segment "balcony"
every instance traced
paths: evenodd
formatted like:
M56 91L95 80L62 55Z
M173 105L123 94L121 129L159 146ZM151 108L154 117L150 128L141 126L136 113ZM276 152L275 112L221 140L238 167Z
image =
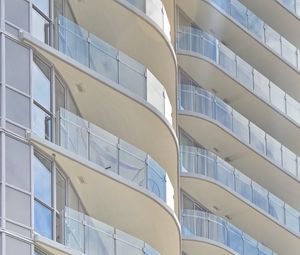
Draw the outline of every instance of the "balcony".
M241 58L246 59L248 63L258 70L263 73L290 95L294 95L296 100L300 100L300 93L298 85L300 81L299 68L300 64L299 57L299 50L265 23L252 12L236 0L191 0L187 6L183 0L179 0L178 5L198 26L214 35L221 41L237 53ZM239 40L233 40L233 38L239 38ZM276 71L281 69L281 72ZM286 83L287 79L290 82Z
M257 14L258 16L263 18L268 24L272 24L275 30L279 32L288 39L295 45L299 48L300 46L300 42L299 37L300 35L297 29L289 29L292 28L296 28L300 23L300 6L299 1L295 0L268 0L262 4L262 2L258 0L250 1L245 0L241 0L241 2ZM280 19L277 18L280 17Z
M62 238L63 247L46 238L37 235L35 239L36 244L44 250L57 254L99 254L114 255L123 254L150 255L157 255L161 254L146 243L126 233L93 218L83 214L70 208L65 208L60 225L60 235Z
M176 58L174 50L170 40L170 32L174 30L174 23L171 27L164 5L161 0L103 0L99 1L93 0L88 1L70 1L70 5L78 23L92 33L106 41L114 47L119 49L149 68L153 73L166 87L172 105L175 109L176 101ZM86 12L89 14L87 18Z
M272 82L235 54L215 38L197 28L181 26L178 30L177 35L177 51L179 64L190 76L194 78L207 89L215 91L219 97L223 98L248 118L253 120L265 130L295 151L300 153L300 143L293 138L300 135L300 105L297 101L287 94ZM274 126L273 123L278 123L280 129Z
M247 175L275 194L279 197L299 210L299 204L296 199L299 195L299 169L299 157L240 114L212 94L197 86L187 85L181 84L180 97L179 125L207 149L216 151L218 155L236 167L240 169ZM199 130L206 130L206 132L199 132Z
M206 242L211 243L211 246L217 246L209 248L213 254L223 255L238 254L244 255L248 254L277 255L277 254L268 248L240 230L228 222L221 218L212 214L201 211L191 210L184 209L182 213L182 220L183 250L191 255L196 253L189 253L190 244L194 243L193 251L197 253L201 253L201 242ZM200 243L197 250L196 242ZM219 249L223 249L222 253Z
M55 161L62 167L72 183L90 216L116 226L121 229L150 243L164 254L171 249L174 254L179 253L180 245L180 232L177 219L174 210L174 192L173 187L167 174L149 155L100 128L61 108L56 117L56 144L43 138L52 136L43 132L41 120L33 122L33 132L30 136L30 140L34 146L46 153L55 157ZM51 120L45 118L44 122L51 126ZM164 242L160 242L164 236L168 236ZM163 224L157 221L158 218L164 220ZM122 211L122 217L120 217L119 211ZM110 206L113 200L114 206Z
M61 16L58 28L59 36L57 42L59 51L41 42L26 32L20 34L22 39L47 60L52 63L68 85L71 92L83 117L124 139L152 155L169 173L172 183L178 183L177 162L178 145L175 132L172 126L172 108L165 89L157 79L147 68L88 32ZM163 137L153 141L152 137Z
M289 246L291 251L296 252L300 242L300 213L288 205L280 199L218 157L214 154L204 149L190 146L181 146L181 187L192 196L203 204L206 208L210 208L219 216L230 218L232 223L241 228L251 235L274 249L280 253L284 254L286 250L281 251L283 247ZM279 244L278 240L284 240L285 245ZM256 222L257 227L253 228L253 222ZM206 196L209 191L210 197Z

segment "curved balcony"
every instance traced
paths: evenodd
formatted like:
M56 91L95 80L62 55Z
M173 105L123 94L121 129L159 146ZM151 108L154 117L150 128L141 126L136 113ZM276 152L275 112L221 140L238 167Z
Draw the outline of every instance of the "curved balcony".
M239 0L244 4L260 17L262 17L268 24L272 24L275 30L279 32L288 39L294 44L298 47L300 47L300 41L299 37L300 35L297 29L289 29L292 28L297 28L300 24L300 5L299 1L295 0L268 0L263 2L258 0L249 1L245 0Z
M299 56L299 50L260 19L237 0L191 0L187 5L184 0L179 0L178 4L183 11L200 27L206 31L210 31L221 41L237 53L242 59L247 59L248 63L263 73L288 93L295 96L297 100L300 100L300 93L299 88L300 76L299 69L300 65ZM233 40L233 38L239 38L239 40Z
M188 193L203 204L206 208L210 208L215 211L217 215L230 218L232 223L279 252L283 244L276 243L278 239L285 239L285 245L295 252L300 243L300 213L275 196L214 154L204 149L190 146L181 146L181 187ZM253 228L252 222L256 222L257 227ZM211 195L206 197L207 191Z
M243 170L247 175L290 204L299 210L299 204L296 198L300 195L299 186L299 164L300 160L296 155L240 114L210 93L197 86L187 85L181 85L180 98L179 125L207 149L216 151L218 155L230 162L236 167ZM205 133L200 131L205 129Z
M300 135L300 103L287 94L273 83L212 36L196 28L181 26L177 34L177 46L178 62L183 69L207 88L216 92L219 97L223 98L247 117L254 120L260 126L282 142L289 146L293 151L300 152L300 143L293 138ZM277 123L282 128L275 127L272 123Z
M37 246L54 254L98 254L115 255L127 253L127 254L146 255L159 255L160 253L144 242L128 234L82 213L69 208L65 208L59 229L62 240L62 247L61 245L36 234L35 241Z
M89 214L93 217L114 225L121 229L150 243L164 255L171 249L173 254L178 254L180 247L180 232L177 219L174 210L174 190L166 172L147 154L133 146L98 127L61 108L56 118L56 144L45 140L42 128L39 121L35 120L33 124L33 132L30 137L31 142L38 148L46 153L55 157L55 161L62 167L72 183ZM161 242L164 236L169 236L164 240L167 242ZM158 222L158 218L163 219L164 223ZM122 211L122 217L120 217L119 211ZM113 200L114 206L110 206Z
M174 50L170 40L170 36L171 26L163 4L161 0L103 0L99 1L93 0L87 1L69 1L70 6L78 23L92 33L106 41L114 47L119 49L149 68L158 79L165 85L173 107L175 108L176 104L176 58Z
M161 84L148 69L126 55L90 34L88 39L85 30L63 18L60 24L59 51L42 43L29 34L24 32L22 36L23 41L30 45L37 52L54 65L67 84L83 117L126 140L152 155L168 172L173 185L178 182L177 164L178 144L175 132L171 125L172 119L172 109L166 92ZM163 137L153 141L152 137ZM174 193L178 191L176 185ZM70 29L65 28L68 24Z
M182 213L182 223L183 247L185 247L186 240L191 240L202 242L205 240L213 241L213 242L225 247L226 251L219 253L211 253L214 254L237 254L244 255L249 254L278 255L265 246L258 242L248 235L244 233L240 230L228 222L221 218L212 214L201 211L192 210L188 210L184 209ZM196 253L201 253L200 248Z

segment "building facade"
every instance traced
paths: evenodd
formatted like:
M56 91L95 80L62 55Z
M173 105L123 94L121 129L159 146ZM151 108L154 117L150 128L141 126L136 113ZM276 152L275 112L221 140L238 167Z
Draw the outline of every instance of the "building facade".
M300 55L300 3L296 0L31 0L0 0L1 37L0 42L1 69L0 74L0 138L1 150L0 183L1 255L66 255L75 254L98 255L196 255L200 254L223 255L300 255Z

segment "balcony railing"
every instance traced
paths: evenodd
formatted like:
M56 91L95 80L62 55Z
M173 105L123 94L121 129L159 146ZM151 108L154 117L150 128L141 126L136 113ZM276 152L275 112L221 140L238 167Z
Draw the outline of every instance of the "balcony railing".
M59 145L83 158L92 162L100 166L109 171L121 176L126 179L148 190L156 196L168 204L170 208L174 209L174 201L173 197L174 191L169 178L165 170L154 160L147 154L139 149L102 129L94 125L66 110L61 108L58 114L58 127Z
M294 67L300 70L300 52L297 48L269 26L246 7L241 3L237 0L206 0L218 9L225 13L229 16L245 29L249 32L256 38L262 42L266 45L290 64Z
M209 239L222 244L230 248L235 251L239 254L244 255L250 254L271 255L277 255L277 254L265 246L255 240L254 239L223 219L219 217L209 213L201 211L183 209L182 214L182 219L181 223L182 227L182 233L183 237L192 238L197 238L197 237Z
M106 224L81 213L70 208L65 208L62 219L62 230L63 244L68 247L88 255L121 255L125 254L146 255L159 255L159 253L145 242L125 233Z
M62 16L59 16L57 28L58 34L57 47L59 51L63 53L107 78L138 96L146 100L162 113L165 118L172 124L172 108L166 91L162 84L158 80L148 69L136 61L110 45L95 36L76 24Z
M152 19L159 27L164 33L170 42L171 40L171 36L170 25L168 17L165 8L163 4L160 0L118 0L119 2L128 3L144 13L144 14Z
M281 4L287 9L295 15L298 16L299 19L300 15L300 2L297 0L275 0Z
M257 152L265 156L276 165L290 174L298 178L300 177L300 158L295 154L250 121L244 117L228 105L211 93L197 86L191 85L181 84L180 93L180 106L181 110L189 111L202 114L216 121L236 137L249 145Z
M272 82L239 57L215 38L197 28L184 26L179 26L177 33L177 48L180 50L189 51L205 57L212 61L241 84L260 98L265 101L271 104L271 105L300 125L300 103L287 94Z
M299 235L300 233L300 213L269 192L236 169L214 154L202 148L190 146L181 146L181 173L189 173L201 176L205 176L213 179L227 187L234 192L235 192L261 209L281 224L286 226L289 229Z

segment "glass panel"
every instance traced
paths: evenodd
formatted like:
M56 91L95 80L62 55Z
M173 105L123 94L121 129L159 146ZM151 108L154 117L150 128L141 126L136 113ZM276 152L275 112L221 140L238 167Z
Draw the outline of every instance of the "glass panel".
M47 208L39 203L35 201L34 206L34 219L35 219L34 223L34 227L35 231L44 236L50 239L52 239L52 214L51 210Z
M151 72L147 70L147 95L146 97L148 102L155 106L160 112L164 113L165 111L165 99L164 94L166 94L166 92L164 92L164 88L159 81ZM139 84L141 96L145 98L145 91L142 91L143 89L144 82L143 79L141 84Z
M118 51L106 43L95 36L91 34L90 35L91 42L90 47L89 65L91 69L92 69L113 81L118 83L119 82L118 71L118 64L117 57Z
M218 121L230 130L232 130L232 108L228 105L222 101L220 99L216 98L216 110L215 108L216 114L216 120Z
M223 45L221 44L219 44L219 65L222 67L230 74L234 77L236 77L236 64L235 59L236 55L229 49Z
M119 170L119 174L127 179L136 183L140 186L146 188L146 164L145 162L146 158L146 154L142 155L145 156L142 158L138 157L138 155L140 151L134 147L122 141L122 144L120 150L120 155Z
M180 92L180 106L182 110L188 110L192 111L194 108L194 93L193 89L194 87L190 85L182 84L179 86L181 87ZM197 95L195 95L195 98L197 98Z
M32 3L47 16L49 16L50 3L49 0L32 0Z
M88 50L88 32L79 26L65 18L60 15L59 22L60 22L59 29L59 51L69 56L80 63L88 66L89 61Z
M281 47L280 36L277 32L267 25L265 27L265 33L266 39L265 37L266 43L266 44L276 52L277 52L277 54L281 55Z
M270 82L270 92L271 99L270 97L271 103L271 104L277 108L284 113L285 113L285 92L282 90L277 86L274 83Z
M150 157L148 160L148 181L147 179L148 185L148 190L149 190L155 194L163 200L166 201L166 179L164 170L152 159Z
M236 192L240 194L243 197L249 200L250 201L252 201L252 194L251 179L239 172L235 172L236 182Z
M288 95L286 95L287 109L287 115L294 120L299 123L300 123L300 104L294 99Z
M216 179L228 187L232 189L234 188L234 168L223 160L219 159L217 163L217 170Z
M57 210L61 213L64 208L65 208L66 204L66 181L65 179L59 171L57 168L56 175L56 206Z
M57 76L55 79L55 108L56 112L61 108L66 108L66 104L65 100L66 96L65 94L66 92L64 87L62 83Z
M38 107L35 105L33 105L32 108L32 119L33 125L32 129L35 134L49 141L52 141L52 119L50 115L46 113Z
M252 123L250 123L250 144L257 150L263 154L265 154L266 149L265 146L265 132L256 126Z
M294 175L297 175L297 158L296 154L295 154L291 151L285 147L283 145L282 149L283 157L283 168Z
M47 44L49 44L49 40L50 36L49 33L50 27L50 23L44 18L34 9L32 9L32 32L31 30L32 35L38 39L39 40Z
M252 74L253 69L248 63L241 59L242 58L237 57L237 79L246 87L252 91L253 89L253 72Z
M281 150L281 144L276 140L272 137L268 135L267 136L267 140L266 138L267 144L267 157L268 157L274 162L281 166L282 165Z
M93 255L102 254L113 254L114 252L114 242L113 235L114 231L112 227L106 225L90 217L86 216L85 215L86 224L85 231L84 236L85 234L85 243L84 241L85 247L85 254Z
M216 45L216 39L209 35L205 33L202 34L203 46L203 55L211 59L211 60L216 61L216 50L217 52Z
M243 141L249 143L249 120L237 112L235 111L233 111L233 131L237 137L241 139Z
M34 61L32 67L32 84L33 88L32 89L33 99L49 111L50 111L51 102L50 101L51 88L50 81L50 68L44 63L38 59L39 58L34 57Z
M292 64L297 67L297 48L285 39L286 38L281 37L282 41L282 55L284 59L285 59Z
M257 241L255 240L251 237L245 234L244 235L244 253L242 254L247 255L256 255L258 254Z
M46 204L50 206L52 205L52 187L51 166L51 162L37 153L34 153L34 191L35 197L42 201Z
M133 237L121 231L117 230L117 239L116 248L117 250L116 254L123 254L138 255L142 255L144 254L143 250L144 244L144 242Z
M192 109L196 112L204 114L208 116L212 117L213 107L213 96L208 92L199 87L196 87L195 85L194 90L195 88L194 97L194 109Z
M101 129L93 125L90 125L91 134L90 135L90 144L89 142L90 150L90 160L95 163L103 167L108 170L118 173L118 155L117 142L117 138L108 133ZM108 136L108 139L105 138Z
M257 37L261 40L265 39L264 38L264 22L262 20L249 10L248 11L248 30L251 32Z
M253 190L253 203L263 210L267 212L268 212L268 191L263 188L259 185L253 182L252 184Z
M286 209L286 224L288 227L289 228L297 233L299 233L300 230L299 225L299 213L294 209L287 205L285 205Z
M242 235L241 231L231 225L229 225L228 228L228 233L227 231L228 237L227 235L228 246L240 254L243 254L243 244Z
M266 101L268 102L269 100L269 80L264 76L260 73L255 70L254 71L254 89L255 93Z
M269 194L269 214L271 215L281 223L284 224L284 202L278 198L271 194Z
M242 26L247 27L247 8L240 3L239 1L235 0L231 0L231 15L236 21L242 25Z
M145 8L146 1L144 0L125 0L143 12L145 12L146 6Z
M78 155L87 159L88 155L88 124L85 120L70 112L62 109L60 111L60 145L72 152Z
M146 99L146 82L145 75L140 73L135 70L125 62L120 60L119 70L120 74L119 81L120 85L128 89L139 96L145 99ZM130 61L128 56L125 57ZM124 60L124 56L123 59L121 60Z
M153 0L147 0L146 3L146 15L148 16L159 25L159 27L163 28L163 16L162 12L163 8L162 3L161 1Z

